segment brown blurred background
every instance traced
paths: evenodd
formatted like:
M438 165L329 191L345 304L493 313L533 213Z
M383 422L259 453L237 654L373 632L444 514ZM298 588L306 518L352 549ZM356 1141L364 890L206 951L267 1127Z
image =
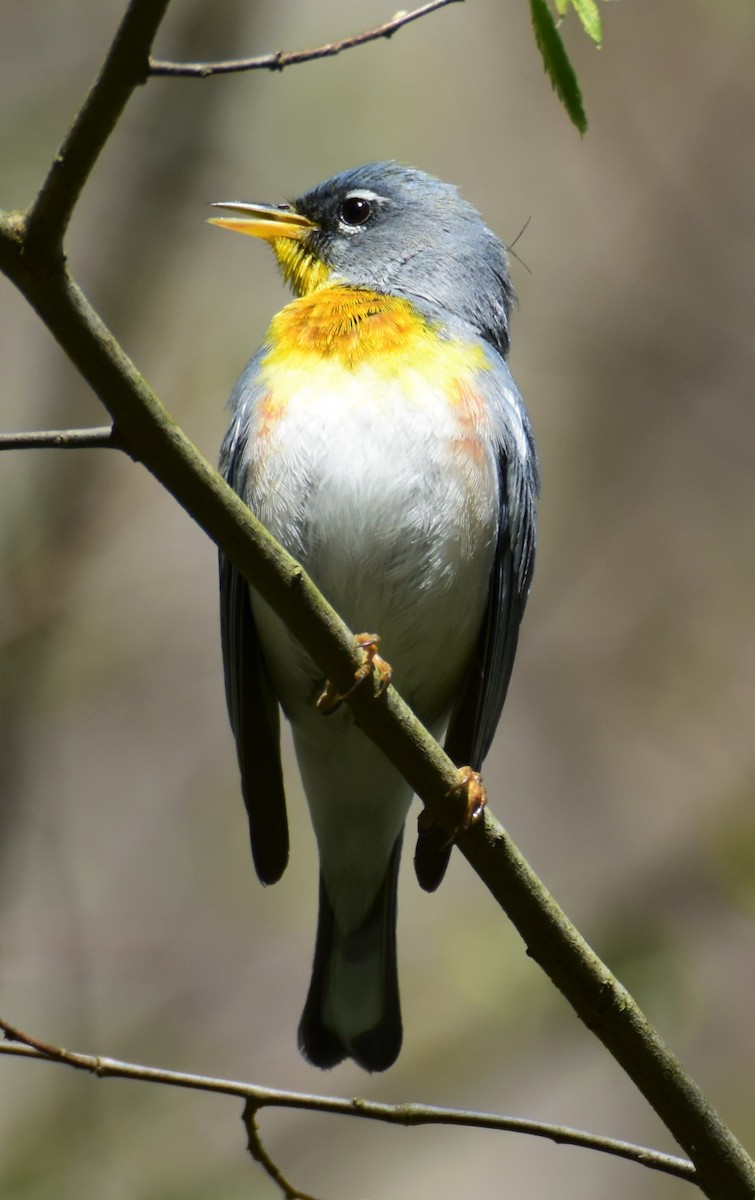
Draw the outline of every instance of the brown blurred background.
M552 96L531 37L525 1L468 0L367 48L276 74L151 83L136 95L79 205L68 245L72 269L185 431L215 460L228 391L285 295L270 255L204 225L210 199L281 199L358 162L393 156L456 182L507 242L530 220L512 269L520 297L510 361L533 417L544 472L538 565L508 705L486 772L492 806L571 916L635 995L740 1138L755 1144L754 455L755 8L746 0L631 0L602 5L606 46L596 53L571 17L564 33L582 82L591 128L581 141ZM473 1107L556 1121L675 1150L653 1113L524 952L520 941L461 859L436 897L421 894L404 863L399 940L406 1045L394 1070L372 1079L349 1064L324 1077L300 1059L294 1041L312 956L316 875L313 841L294 771L291 791L292 861L283 882L266 892L254 880L222 687L214 547L143 470L111 452L42 452L0 457L0 822L0 1013L39 1037L85 1051L304 1090ZM246 1155L237 1101L76 1075L65 1069L3 1057L0 1061L0 1194L18 1200L266 1200L279 1194ZM405 1131L274 1111L262 1119L267 1148L301 1187L327 1199L677 1200L689 1186L601 1156L512 1136L445 1130ZM0 0L0 204L27 205L110 41L122 0L31 5ZM313 45L388 18L391 5L183 0L175 3L155 47L160 57L210 58ZM0 426L6 430L101 424L102 410L9 283L0 279Z

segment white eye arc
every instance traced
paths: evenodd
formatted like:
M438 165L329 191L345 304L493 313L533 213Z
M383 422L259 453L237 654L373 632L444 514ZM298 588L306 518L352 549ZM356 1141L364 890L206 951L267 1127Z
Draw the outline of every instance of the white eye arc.
M342 229L354 230L367 224L370 220L379 204L383 202L383 198L372 192L365 190L355 190L347 194L342 201L339 212L339 219Z

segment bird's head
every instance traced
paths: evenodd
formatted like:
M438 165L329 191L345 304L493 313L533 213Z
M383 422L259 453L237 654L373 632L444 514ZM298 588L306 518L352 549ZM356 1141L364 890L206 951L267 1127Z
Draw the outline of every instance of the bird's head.
M429 319L450 326L466 324L505 355L508 348L508 321L513 298L505 248L485 224L477 211L461 198L456 188L420 171L392 162L378 162L352 169L323 182L294 201L277 206L226 202L216 205L232 215L211 218L212 224L265 239L271 244L284 277L298 297L333 283L408 298Z

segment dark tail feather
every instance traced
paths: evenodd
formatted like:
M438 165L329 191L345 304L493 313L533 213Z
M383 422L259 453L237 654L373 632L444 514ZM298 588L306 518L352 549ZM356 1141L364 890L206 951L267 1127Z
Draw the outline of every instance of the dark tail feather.
M422 822L423 813L420 819L414 861L416 877L423 890L433 892L438 888L445 875L453 847L453 841L439 824L430 823L424 828Z
M401 1048L402 1034L396 958L396 920L398 867L402 840L400 835L393 849L384 881L365 920L357 930L344 935L338 928L321 876L318 924L312 979L299 1028L299 1044L303 1055L314 1065L327 1070L349 1056L367 1071L383 1071L395 1061Z

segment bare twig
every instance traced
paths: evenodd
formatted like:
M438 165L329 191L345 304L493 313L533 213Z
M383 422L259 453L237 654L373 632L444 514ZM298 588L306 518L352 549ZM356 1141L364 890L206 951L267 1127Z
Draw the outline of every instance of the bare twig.
M289 52L279 51L269 54L241 59L216 62L192 63L181 63L150 59L149 73L156 76L176 76L207 77L212 75L264 69L278 71L295 64L338 55L344 51L383 38L388 38L404 26L452 3L463 2L463 0L430 0L432 1L411 12L400 11L390 20L378 26L351 36L313 48Z
M96 448L102 447L124 449L113 426L103 426L94 428L8 433L0 433L0 450L13 450L46 448L63 449Z
M250 1154L254 1159L264 1170L282 1192L286 1200L316 1200L315 1197L296 1188L284 1175L264 1147L257 1117L260 1107L257 1103L249 1099L244 1107L242 1119L247 1131L247 1147Z
M244 1082L184 1073L65 1050L42 1042L0 1019L0 1029L10 1041L0 1044L0 1054L10 1054L57 1062L104 1077L130 1078L165 1085L239 1097L246 1100L244 1119L249 1135L260 1139L255 1133L257 1112L266 1107L278 1107L366 1119L402 1126L443 1125L510 1132L545 1138L556 1143L600 1151L691 1182L697 1180L694 1165L684 1159L620 1140L605 1137L563 1126L488 1113L411 1103L394 1105L353 1098L348 1099L267 1088ZM292 1199L304 1195L283 1181Z

